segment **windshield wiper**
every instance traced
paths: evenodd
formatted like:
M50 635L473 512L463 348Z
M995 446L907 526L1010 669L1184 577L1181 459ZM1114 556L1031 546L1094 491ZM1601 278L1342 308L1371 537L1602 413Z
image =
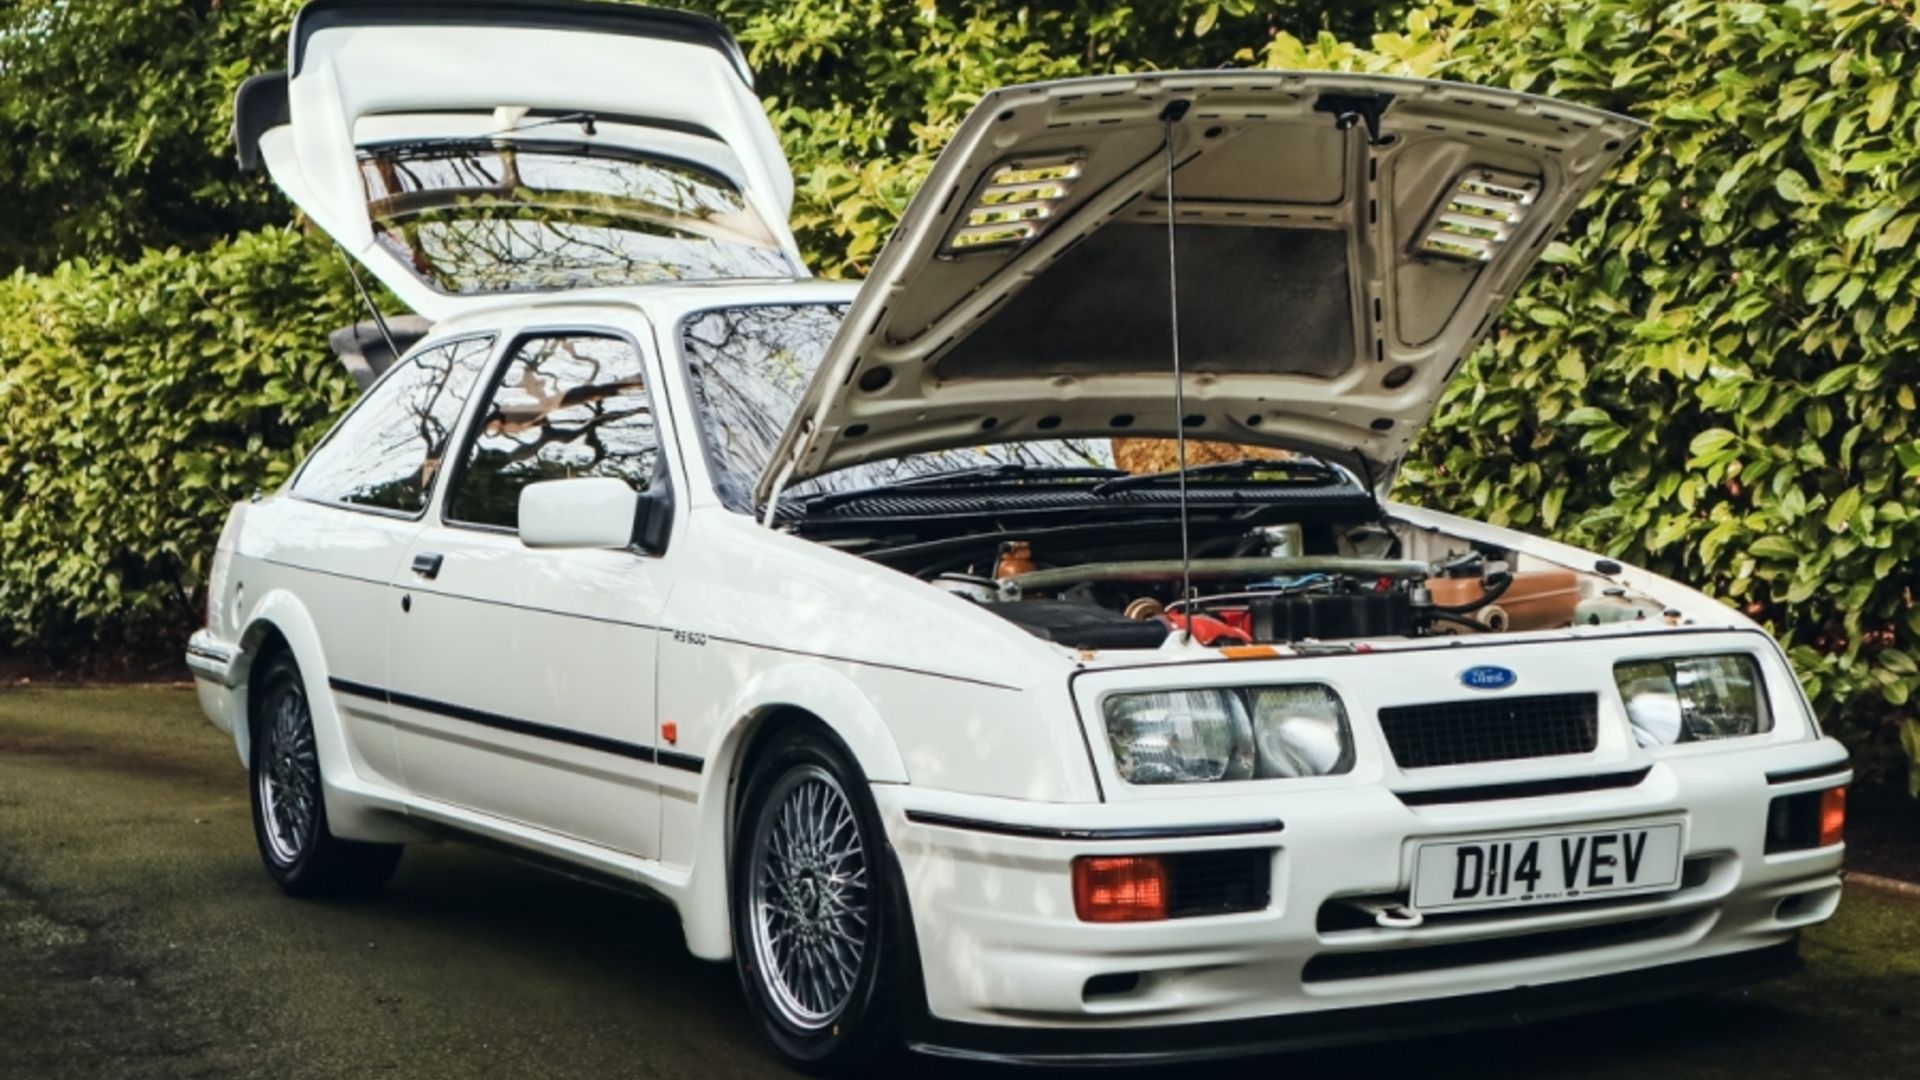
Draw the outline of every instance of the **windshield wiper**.
M1331 468L1322 463L1308 459L1241 459L1190 466L1185 471L1189 478L1215 476L1246 477L1262 472L1286 472L1289 478L1330 482L1336 481L1339 477ZM1098 497L1124 490L1178 479L1181 470L1175 469L1151 473L1126 475L1107 480L1093 487L1090 492Z
M1016 462L1009 462L917 476L852 490L824 492L809 496L801 496L793 500L808 509L821 509L881 494L954 484L978 483L1012 479L1102 479L1110 483L1128 476L1125 470L1093 466L1039 466Z

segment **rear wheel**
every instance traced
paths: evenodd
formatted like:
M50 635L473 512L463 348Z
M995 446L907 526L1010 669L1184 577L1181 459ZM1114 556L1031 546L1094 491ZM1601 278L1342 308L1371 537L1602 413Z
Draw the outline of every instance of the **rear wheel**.
M786 1059L809 1070L846 1072L868 1064L897 1048L895 996L886 989L899 965L892 944L896 909L884 864L884 838L862 777L838 748L821 735L809 732L784 738L764 754L749 781L736 841L732 889L735 954L744 989L764 1035Z
M392 874L402 853L401 845L354 842L335 837L328 826L311 711L299 668L290 655L283 653L265 662L254 706L258 719L251 745L252 817L259 850L269 874L284 891L294 895L323 895L378 889Z

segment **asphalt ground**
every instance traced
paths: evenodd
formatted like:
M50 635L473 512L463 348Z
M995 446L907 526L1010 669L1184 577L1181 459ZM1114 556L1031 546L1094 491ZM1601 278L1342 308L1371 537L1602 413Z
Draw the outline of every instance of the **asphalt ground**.
M455 1077L752 1077L788 1075L756 1041L730 968L690 958L671 909L540 872L495 854L446 843L412 848L384 894L352 901L298 901L281 897L259 868L249 825L244 774L226 740L202 721L188 690L0 690L0 1078ZM1920 1077L1920 899L1852 887L1835 921L1806 935L1806 973L1746 992L1698 997L1527 1028L1206 1067L1209 1077L1566 1077L1587 1078ZM923 1078L1036 1075L909 1060L889 1072ZM1140 1075L1195 1076L1192 1068Z

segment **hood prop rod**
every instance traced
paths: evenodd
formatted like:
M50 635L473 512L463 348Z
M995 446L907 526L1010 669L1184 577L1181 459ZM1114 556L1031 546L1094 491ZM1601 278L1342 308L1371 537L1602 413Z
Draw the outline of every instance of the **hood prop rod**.
M1188 461L1185 432L1184 383L1180 347L1175 195L1175 127L1191 106L1189 100L1177 98L1168 102L1161 114L1165 129L1165 193L1168 255L1168 281L1177 461L1179 477L1178 506L1181 549L1181 605L1188 617L1182 620L1183 644L1191 644L1195 596L1192 585L1192 567L1187 475Z

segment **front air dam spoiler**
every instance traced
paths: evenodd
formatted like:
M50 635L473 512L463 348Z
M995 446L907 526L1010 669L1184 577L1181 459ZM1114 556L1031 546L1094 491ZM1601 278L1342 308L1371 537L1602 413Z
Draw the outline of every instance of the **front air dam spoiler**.
M1009 1028L928 1020L908 1035L912 1050L933 1056L981 1062L1057 1067L1103 1067L1125 1065L1160 1065L1347 1046L1534 1023L1618 1007L1742 987L1800 971L1797 935L1782 943L1742 953L1603 976L1459 997L1205 1024L1118 1028L1098 1026L1038 1029Z

